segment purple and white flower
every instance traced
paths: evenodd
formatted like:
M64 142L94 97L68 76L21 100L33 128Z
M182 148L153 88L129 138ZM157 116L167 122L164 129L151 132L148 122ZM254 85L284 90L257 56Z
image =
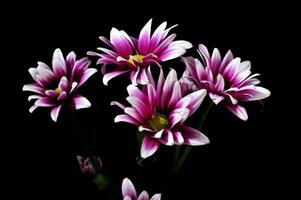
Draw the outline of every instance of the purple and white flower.
M145 158L150 156L156 152L161 144L170 146L173 145L180 145L184 144L189 145L203 145L209 143L209 139L199 131L184 124L185 120L193 114L198 109L206 95L206 90L201 90L185 95L182 90L181 85L177 78L177 74L175 70L171 69L165 81L162 68L161 70L157 84L155 84L149 67L147 75L151 83L143 86L141 90L137 86L129 85L127 89L129 95L126 99L131 105L130 107L114 101L110 105L116 105L124 110L124 114L119 115L113 120L116 122L125 122L133 124L139 127L139 131L143 131L146 133L143 140L141 148L141 157Z
M88 55L94 55L100 57L97 63L102 65L102 72L104 75L103 82L106 86L109 80L115 77L128 72L130 73L130 77L133 84L147 84L148 80L146 74L147 67L154 64L159 65L158 63L176 58L184 54L186 50L192 47L191 43L181 40L174 41L176 34L168 35L169 31L177 25L171 27L166 29L167 22L163 22L151 35L151 30L152 18L142 29L138 38L137 39L128 35L125 31L112 28L110 35L110 40L102 36L99 37L101 41L105 43L110 49L101 47L97 49L103 52L102 53L88 52Z
M270 91L263 87L257 86L260 82L256 77L260 75L258 73L251 75L251 63L248 61L241 62L241 58L234 58L230 49L222 60L219 50L215 48L211 56L208 51L208 50L204 45L200 44L199 47L199 53L202 59L202 63L197 58L189 57L183 58L186 65L187 72L184 75L184 79L195 84L192 88L194 88L194 91L200 89L206 89L210 97L215 104L222 102L228 110L229 110L239 118L246 121L248 118L247 112L241 103L251 101L260 100L266 98L271 95Z
M35 100L34 105L28 110L32 113L37 107L47 107L52 108L51 112L51 116L52 120L56 122L60 111L62 107L66 105L71 107L73 109L89 108L92 104L84 97L78 94L77 93L77 89L83 85L97 70L93 68L87 68L90 64L90 60L86 57L76 60L76 56L74 52L70 52L65 59L60 49L56 49L53 54L52 63L52 69L46 64L42 62L38 62L38 66L35 68L30 68L29 72L36 83L29 84L23 85L23 91L28 91L36 93L35 95L31 95L28 97L28 101Z
M161 200L161 194L156 194L150 198L149 197L149 193L148 195L147 191L143 191L138 197L136 191L136 190L132 182L128 178L124 178L122 184L122 190L123 200Z

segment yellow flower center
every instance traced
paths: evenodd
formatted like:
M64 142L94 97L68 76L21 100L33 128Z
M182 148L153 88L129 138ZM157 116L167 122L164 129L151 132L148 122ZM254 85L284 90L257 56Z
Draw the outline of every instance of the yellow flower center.
M54 91L58 94L60 94L62 92L61 88L58 87L58 89L57 87Z
M165 115L159 114L158 114L153 117L153 118L148 121L149 126L155 131L158 131L165 128L168 124L168 119Z
M144 57L143 55L138 55L140 54L132 56L127 60L132 64L135 65L134 60L137 62L137 60L140 64L141 62L142 64Z

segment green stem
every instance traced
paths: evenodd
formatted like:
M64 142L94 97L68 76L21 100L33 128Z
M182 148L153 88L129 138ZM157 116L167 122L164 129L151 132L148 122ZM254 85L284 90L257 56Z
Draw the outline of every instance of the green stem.
M139 167L143 167L143 163L144 159L140 157L140 149L142 144L143 138L143 133L139 131L139 128L137 128L136 137L137 137L138 149L137 164Z
M180 154L181 146L176 146L175 154L174 161L174 166L175 166L179 159Z
M173 171L175 174L178 173L183 164L190 152L192 147L190 146L186 146L186 147L181 158L178 160L176 165L174 166Z
M98 188L102 190L108 186L110 181L109 181L108 177L103 174L102 173L97 163L98 162L97 159L93 153L93 151L89 145L88 141L86 137L83 133L77 116L76 113L75 113L71 111L71 117L74 123L75 128L81 142L85 155L86 156L90 158L91 163L96 171L96 173L93 181L98 187Z
M189 154L192 148L191 146L186 146L186 147L180 159L177 159L177 163L174 165L173 170L174 173L177 174L181 168ZM209 111L213 105L213 103L210 99L209 102L210 100L209 104L203 113L202 117L201 118L199 125L198 124L197 128L199 131L202 127L209 112ZM178 149L176 149L176 154L178 154L179 152L177 153Z

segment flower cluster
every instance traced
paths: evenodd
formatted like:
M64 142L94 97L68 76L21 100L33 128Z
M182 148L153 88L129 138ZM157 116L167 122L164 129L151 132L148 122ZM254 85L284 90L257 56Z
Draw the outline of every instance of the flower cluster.
M100 54L89 50L86 54L99 57L97 62L100 66L103 77L103 82L106 86L109 80L122 74L129 73L131 84L127 86L128 96L123 103L112 100L111 104L120 108L122 113L115 117L114 122L125 122L135 125L143 137L141 144L140 156L144 159L152 155L159 149L160 145L170 146L175 145L198 146L208 144L210 139L192 125L187 125L187 120L200 108L205 97L216 105L221 103L231 112L244 121L249 118L244 107L246 102L260 100L270 96L270 91L257 85L261 82L258 78L259 74L251 74L251 63L234 57L230 49L223 58L217 48L213 49L212 56L205 45L200 44L197 49L200 58L188 57L182 57L186 68L181 77L178 77L176 69L170 68L166 76L162 62L181 57L188 49L192 48L192 44L184 40L175 40L176 34L169 34L170 30L178 25L167 28L166 21L159 25L152 34L151 30L152 20L149 20L140 32L138 38L128 35L125 31L112 28L109 39L102 36L98 38L109 47L99 47ZM36 93L28 97L28 101L35 100L34 104L28 111L32 112L38 107L51 107L51 119L56 122L63 106L72 109L88 108L92 105L87 99L79 94L78 89L98 70L88 67L91 63L87 57L77 60L75 53L71 52L64 58L60 49L56 49L53 55L51 68L43 62L38 62L37 68L30 68L29 72L35 82L23 86L23 91L28 91ZM80 170L84 173L93 175L103 182L105 176L98 174L99 169L103 167L101 160L97 157L92 158L94 162L77 155ZM136 191L131 181L126 177L122 183L122 194L124 200L149 200L149 194L144 190L137 198ZM161 194L156 194L150 200L161 200ZM152 72L159 68L159 77L154 76Z

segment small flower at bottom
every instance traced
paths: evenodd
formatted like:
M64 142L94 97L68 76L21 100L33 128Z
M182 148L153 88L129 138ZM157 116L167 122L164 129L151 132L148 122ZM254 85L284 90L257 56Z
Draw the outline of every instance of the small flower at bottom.
M174 41L176 34L168 35L169 31L176 26L176 25L166 29L167 22L163 22L151 35L152 18L142 29L139 35L138 39L130 36L123 30L120 31L113 27L110 33L110 41L104 37L99 37L101 41L111 48L110 49L104 48L97 48L103 53L88 52L88 55L92 55L100 57L97 63L102 65L102 73L104 74L103 82L106 86L109 80L122 74L130 72L130 77L133 84L149 84L146 74L147 67L151 65L158 65L158 63L176 58L184 54L186 50L191 48L192 44L183 40Z
M265 88L257 86L260 82L256 77L260 74L255 74L251 75L251 63L248 61L241 62L241 58L234 58L230 49L222 60L219 50L215 48L211 56L210 55L205 45L199 44L199 53L203 62L200 62L197 58L189 57L183 58L186 65L186 71L182 80L185 82L185 78L188 83L194 83L193 90L194 91L201 89L206 89L210 97L215 104L222 102L228 110L229 110L239 118L246 121L248 117L246 110L240 103L244 102L259 100L266 98L271 95L270 91Z
M85 160L82 156L79 155L76 157L78 162L79 166L80 169L83 174L88 174L95 175L97 170L102 168L102 162L100 158L99 157L95 157L91 158L94 159L95 167L93 165L89 157L88 156Z
M61 108L65 105L69 106L73 109L79 109L91 107L91 103L84 97L76 93L77 89L83 85L97 70L93 68L87 68L90 64L90 60L86 57L76 60L76 56L74 52L70 52L65 60L60 49L56 49L53 54L52 63L52 69L46 64L42 62L38 62L38 66L35 68L30 68L29 72L36 83L29 84L23 85L23 91L28 91L33 92L38 94L34 95L30 95L27 100L36 100L33 106L28 110L32 113L37 107L48 107L52 108L51 115L52 120L56 122Z
M110 105L116 105L123 109L125 113L117 116L114 120L116 122L126 122L139 126L139 131L143 131L146 133L141 145L141 158L147 158L156 152L161 144L170 146L173 145L180 145L184 144L189 145L203 145L209 143L209 139L199 131L184 124L187 118L191 116L200 106L206 94L206 90L199 90L195 92L187 94L183 93L180 81L178 81L176 71L172 69L165 80L162 69L161 70L157 84L154 83L150 70L148 70L149 79L153 83L143 86L141 90L136 86L130 85L126 88L130 96L125 99L131 104L130 108L120 103L113 101Z
M122 190L123 200L161 200L161 194L156 194L149 199L149 194L145 191L144 191L137 197L136 189L135 188L133 184L130 179L126 178L124 178L122 184Z

